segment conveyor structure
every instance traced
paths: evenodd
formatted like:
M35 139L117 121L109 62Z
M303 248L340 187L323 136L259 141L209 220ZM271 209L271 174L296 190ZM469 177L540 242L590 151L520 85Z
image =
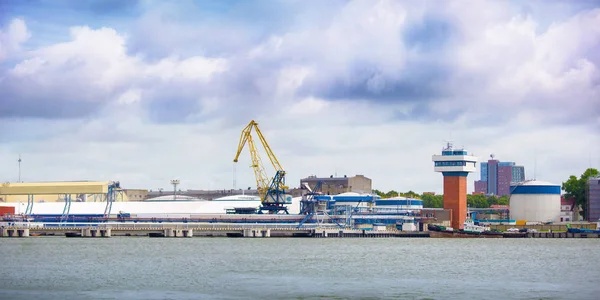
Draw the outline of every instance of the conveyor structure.
M73 195L92 195L95 199L99 197L102 201L106 201L106 205L104 213L106 217L110 216L112 206L112 202L116 201L119 196L123 197L123 191L120 187L120 182L114 182L78 181L72 182L39 182L17 183L3 183L0 187L0 195L27 195L27 205L25 209L25 215L32 215L35 201L35 196L42 195L56 195L65 202L60 221L62 223L67 222L69 218L71 203L73 199Z

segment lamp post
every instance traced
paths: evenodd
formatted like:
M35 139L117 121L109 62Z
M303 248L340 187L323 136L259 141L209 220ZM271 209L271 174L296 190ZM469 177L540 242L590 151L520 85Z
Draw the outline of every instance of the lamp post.
M21 163L22 161L20 153L19 155L18 164L19 168L18 177L18 182L21 182Z
M174 187L173 199L174 201L176 200L176 196L177 186L178 185L180 184L180 180L176 179L170 181L171 183Z

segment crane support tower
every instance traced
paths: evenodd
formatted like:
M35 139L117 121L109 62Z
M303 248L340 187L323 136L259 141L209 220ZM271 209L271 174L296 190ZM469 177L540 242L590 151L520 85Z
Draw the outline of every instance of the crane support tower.
M291 204L292 200L292 196L285 193L288 188L285 184L285 177L286 173L271 149L258 126L257 122L252 120L242 131L236 155L233 163L237 163L240 155L245 145L248 144L252 162L252 167L254 172L257 184L257 189L258 193L261 198L261 206L258 213L262 213L265 211L270 214L277 214L281 212L289 214L285 204ZM267 154L268 157L276 172L272 178L268 177L252 136L252 130L254 130Z

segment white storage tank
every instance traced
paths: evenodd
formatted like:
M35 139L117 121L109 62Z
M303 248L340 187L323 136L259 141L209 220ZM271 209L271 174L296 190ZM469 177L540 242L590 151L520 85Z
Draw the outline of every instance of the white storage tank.
M561 186L550 183L541 181L532 180L523 182L511 187L510 204L510 219L517 220L525 220L528 222L560 222L561 208L561 199L560 201Z

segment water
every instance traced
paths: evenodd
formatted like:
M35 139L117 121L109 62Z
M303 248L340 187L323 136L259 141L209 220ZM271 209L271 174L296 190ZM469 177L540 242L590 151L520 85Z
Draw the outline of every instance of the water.
M287 239L281 238L259 239L203 238L181 239L160 239L127 237L103 239L77 239L57 237L37 237L22 239L0 239L0 299L324 299L600 299L600 239L374 239Z

